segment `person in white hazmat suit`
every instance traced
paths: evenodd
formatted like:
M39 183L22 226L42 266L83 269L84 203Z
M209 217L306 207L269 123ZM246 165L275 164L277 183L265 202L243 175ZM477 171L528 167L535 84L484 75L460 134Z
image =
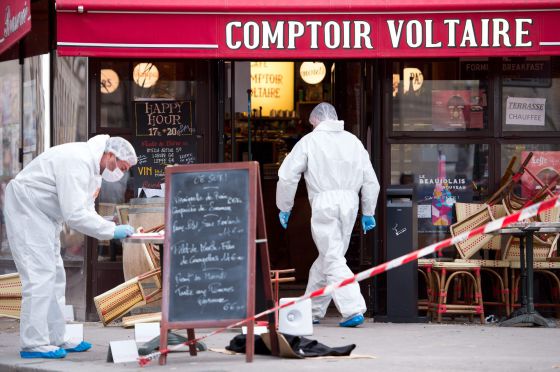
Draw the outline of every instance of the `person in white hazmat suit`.
M309 120L314 127L313 131L302 138L284 160L279 170L276 199L281 225L286 228L301 175L303 172L312 209L311 226L312 236L319 253L310 270L306 294L355 275L347 266L345 256L359 208L359 195L361 191L362 227L365 232L375 227L374 214L380 187L367 151L357 137L344 130L344 122L338 119L335 108L327 103L320 103L311 112ZM338 310L343 317L339 325L345 327L354 327L364 322L363 314L366 310L365 300L361 294L358 283L352 283L333 292L332 297ZM320 318L324 317L331 299L331 294L312 299L312 308L314 323L318 323Z
M97 214L94 208L94 201L98 193L103 179L109 182L117 182L129 168L137 163L136 153L131 144L123 138L98 135L86 142L67 143L50 148L31 161L8 185L6 190L4 213L9 244L22 284L22 301L20 329L21 358L64 358L68 352L79 352L88 350L92 345L86 341L78 342L66 339L64 314L66 277L60 252L59 237L63 223L84 234L101 240L122 239L133 234L133 228L128 225L116 225Z

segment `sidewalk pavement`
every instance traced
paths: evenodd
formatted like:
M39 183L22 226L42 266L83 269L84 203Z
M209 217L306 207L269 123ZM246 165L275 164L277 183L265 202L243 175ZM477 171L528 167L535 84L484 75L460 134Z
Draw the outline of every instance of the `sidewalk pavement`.
M353 371L555 371L560 369L560 328L551 329L539 328L503 328L495 325L455 324L408 324L374 323L370 320L360 327L353 329L339 328L335 318L330 318L314 328L314 335L309 337L329 346L341 346L353 343L358 345L351 355L358 356L372 356L376 358L358 358L308 359L298 360L256 355L253 363L247 365L244 354L228 355L213 351L200 352L198 356L192 357L184 352L170 354L167 366L159 366L157 360L142 368L135 363L115 364L106 362L109 341L134 339L134 329L125 329L118 326L103 327L100 323L85 323L84 328L85 339L93 344L92 350L82 353L71 353L64 360L23 359L19 358L19 323L15 320L0 317L0 372L22 371L58 371L101 372L181 370L195 371L268 371ZM203 340L209 348L223 349L238 332L225 332ZM197 336L209 331L197 330Z

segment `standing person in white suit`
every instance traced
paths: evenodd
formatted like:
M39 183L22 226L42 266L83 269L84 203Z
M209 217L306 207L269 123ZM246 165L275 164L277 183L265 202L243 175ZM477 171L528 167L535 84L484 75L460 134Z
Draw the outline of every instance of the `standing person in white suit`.
M276 197L277 206L280 210L279 218L282 226L286 228L301 175L303 172L312 210L311 224L312 236L320 254L310 269L306 294L313 292L325 286L353 276L352 272L347 266L345 256L359 208L359 193L361 193L362 227L365 233L376 226L374 215L380 187L367 151L357 137L344 130L344 122L338 119L335 108L327 103L320 103L311 112L309 120L314 127L313 131L302 138L284 160L279 170L279 178ZM333 291L332 298L343 318L339 325L345 327L354 327L363 323L366 305L357 282ZM324 317L331 299L331 295L314 298L312 302L313 319L316 324Z
M66 338L64 314L66 277L60 252L60 242L59 237L63 223L84 234L101 240L122 239L133 234L133 228L128 225L118 225L99 216L94 209L94 203L103 179L109 182L117 182L129 168L137 163L137 157L131 144L123 138L98 135L86 142L69 143L50 148L34 159L8 184L5 195L4 213L10 249L22 282L22 303L20 328L21 358L64 358L68 352L80 352L90 349L92 344L83 341L79 343Z

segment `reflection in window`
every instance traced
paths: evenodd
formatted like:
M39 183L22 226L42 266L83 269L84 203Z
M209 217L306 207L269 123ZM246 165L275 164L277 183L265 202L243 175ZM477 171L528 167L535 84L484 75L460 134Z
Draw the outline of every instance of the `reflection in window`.
M550 184L560 173L560 144L507 144L501 146L501 168L503 174L509 163L510 159L516 158L513 168L514 171L518 169L521 163L528 155L530 152L534 153L526 168L541 181L546 184ZM521 185L514 190L517 195L525 198L529 198L537 194L541 187L533 177L526 173L521 177ZM557 185L556 190L560 189Z
M203 61L184 61L180 63L168 61L158 61L154 62L142 61L126 61L100 60L98 74L100 110L99 127L104 128L134 128L134 120L133 102L137 99L149 98L158 99L193 100L200 103L207 98L199 96L207 93L204 84L207 74L207 63Z
M419 246L424 246L440 240L449 235L449 226L454 223L453 206L455 202L475 202L483 200L487 196L488 184L488 145L482 144L393 144L391 148L391 184L413 184L415 188L415 198L418 209L418 220Z
M463 60L448 62L394 62L392 75L393 87L393 131L455 131L478 130L487 128L488 118L488 99L487 95L488 87L487 77L488 65L487 61L478 61Z
M554 57L529 57L527 58L504 58L501 65L502 75L502 126L504 131L560 131L560 107L556 104L560 99L560 58Z

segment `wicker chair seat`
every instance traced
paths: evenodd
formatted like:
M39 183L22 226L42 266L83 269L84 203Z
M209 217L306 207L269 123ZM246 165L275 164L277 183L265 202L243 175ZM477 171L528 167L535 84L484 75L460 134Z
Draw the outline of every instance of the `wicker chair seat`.
M479 267L492 268L506 268L510 267L510 263L509 261L501 260L496 260L474 259L458 259L454 261L456 262L467 263L471 263L481 266Z
M479 264L471 262L458 262L457 260L453 262L439 262L437 261L433 263L432 267L435 269L439 269L456 270L480 268L481 267Z
M534 262L533 263L533 268L536 269L560 269L560 262L548 261L536 261ZM516 269L520 269L520 262L518 261L512 261L514 262L510 262L510 267Z
M9 297L22 297L22 286L19 274L17 273L12 273L10 274L0 275L0 298Z
M490 209L486 204L484 207L474 214L464 220L460 220L454 224L450 226L450 232L453 237L457 236L464 232L469 231L484 225L492 221L492 217ZM490 242L494 237L491 235L483 234L485 235L479 235L465 240L455 245L462 259L468 259ZM456 203L456 210L462 208L460 207L466 203Z
M21 306L22 301L21 297L13 297L11 298L0 298L0 316L2 316L19 319L20 318Z

